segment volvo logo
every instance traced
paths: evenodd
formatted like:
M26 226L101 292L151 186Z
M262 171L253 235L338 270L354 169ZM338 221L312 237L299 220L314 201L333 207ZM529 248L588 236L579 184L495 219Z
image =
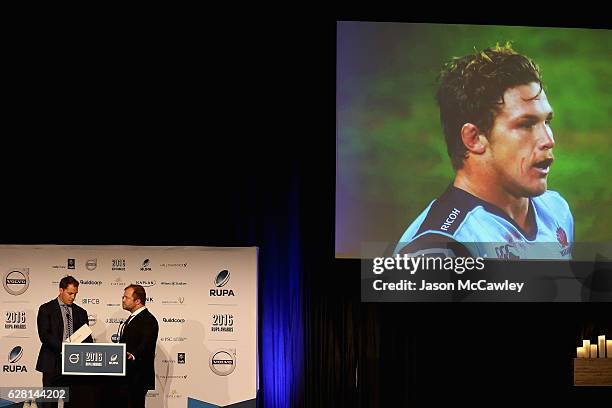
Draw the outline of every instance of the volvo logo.
M97 259L88 259L85 265L87 270L92 271L96 269L97 265Z
M209 361L209 366L214 373L220 376L226 376L230 374L234 371L236 364L236 360L235 353L229 350L224 349L220 349L211 354Z
M3 280L3 285L5 289L9 294L17 296L22 294L26 292L29 286L30 281L29 274L29 268L22 268L18 269L11 269L4 275Z
M80 360L80 355L78 353L74 353L69 356L69 361L73 364L77 364Z

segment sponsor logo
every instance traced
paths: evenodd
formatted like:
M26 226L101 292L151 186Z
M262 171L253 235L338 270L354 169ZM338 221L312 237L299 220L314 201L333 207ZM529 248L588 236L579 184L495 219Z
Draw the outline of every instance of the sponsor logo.
M162 379L187 379L187 375L159 375L159 378Z
M149 390L146 395L147 398L154 398L159 396L159 391Z
M81 302L85 305L96 305L100 304L100 299L98 298L83 298Z
M229 289L210 289L209 296L214 297L220 297L235 296L233 290Z
M564 229L560 227L558 227L556 231L557 238L562 249L560 252L562 256L566 256L570 253L571 247L571 246L568 241L567 235Z
M220 376L226 376L230 374L234 371L236 365L236 361L235 350L223 349L219 349L211 354L209 361L209 366L212 371L216 374Z
M126 269L126 262L124 258L114 258L116 259L112 259L112 265L111 270L114 271L125 271Z
M164 323L178 323L183 324L185 321L185 319L179 318L165 318L165 317L162 319Z
M174 388L167 396L167 398L182 398L182 395L178 393Z
M173 364L177 362L176 360L172 359L165 359L161 360L162 363L169 364Z
M73 364L77 364L80 360L80 354L76 353L74 353L69 356L69 361Z
M177 360L178 364L185 364L185 353L178 353L178 355Z
M140 269L140 271L149 271L153 270L150 267L150 261L147 257L147 259L144 259L143 263L142 261L142 266Z
M111 281L111 286L127 286L123 280L122 281L121 277L117 277L112 283Z
M8 362L11 364L17 363L21 358L23 355L23 348L20 346L15 346L9 353Z
M118 354L113 354L110 358L109 362L108 363L109 367L111 365L117 365L120 363L116 360L118 360Z
M118 307L122 305L119 303L107 303L106 305L110 307Z
M3 372L10 373L27 372L27 369L25 365L18 365L15 363L19 362L23 355L23 348L20 346L16 346L8 353L8 364L3 365Z
M148 303L152 303L154 302L154 298L152 297L146 297L146 302Z
M563 249L569 245L566 232L565 232L563 228L559 227L558 227L556 231L556 235L560 245Z
M92 271L96 269L97 267L97 259L88 259L85 264L87 270Z
M162 281L159 283L163 286L186 286L187 284L187 282L179 281Z
M448 231L448 230L452 225L461 211L456 208L453 208L453 209L447 217L440 229L444 231Z
M180 296L173 300L162 300L162 304L167 305L183 305L185 301L185 297Z
M119 342L119 338L120 338L118 334L116 333L111 336L111 340L113 343L117 343Z
M75 259L73 258L68 258L67 261L67 268L70 269L75 269Z
M135 284L140 285L144 287L151 287L155 285L157 281L153 280L137 280L135 283Z
M105 321L105 323L110 324L119 324L123 323L125 319L121 318L107 318Z
M97 322L97 315L95 314L88 314L88 318L89 326L94 326Z
M26 311L9 311L5 313L5 329L27 329L26 322Z
M160 264L160 266L161 267L167 268L165 267L172 268L186 268L188 264L186 263L164 263Z
M183 342L187 340L187 337L175 336L174 337L170 336L160 337L160 341L165 342Z
M221 288L225 286L229 282L230 276L230 272L227 270L222 270L216 275L214 283L217 288ZM209 296L214 297L218 297L235 296L235 295L232 289L210 289Z
M496 255L498 259L508 259L513 260L520 259L520 257L513 252L511 251L516 249L515 248L514 244L507 244L496 247L495 246Z
M230 278L230 274L228 270L221 270L217 275L215 279L215 286L218 287L222 287L226 284L227 284Z
M98 286L102 285L102 281L88 280L79 280L80 284L87 285L94 285Z
M233 322L234 324L234 316L231 314L212 314L212 321L211 332L216 332L216 333L220 332L233 333L234 331Z
M20 295L26 292L29 286L30 282L29 272L29 268L13 268L4 274L3 279L3 285L5 290L10 294L16 296Z

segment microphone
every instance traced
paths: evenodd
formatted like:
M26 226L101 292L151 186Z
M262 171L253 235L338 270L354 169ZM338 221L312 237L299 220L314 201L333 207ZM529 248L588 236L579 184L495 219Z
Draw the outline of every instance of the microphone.
M111 338L112 342L117 343L119 343L120 338L120 334L121 329L125 322L125 320L122 320L119 325L116 334L113 336L114 338L115 339Z

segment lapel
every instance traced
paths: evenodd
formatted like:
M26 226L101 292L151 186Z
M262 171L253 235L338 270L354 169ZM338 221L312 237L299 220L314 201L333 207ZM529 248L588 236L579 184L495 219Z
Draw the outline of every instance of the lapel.
M147 312L147 309L144 310L140 312L129 321L129 324L127 324L123 331L123 337L127 337L126 336L129 330L138 318L142 317L143 314Z
M52 303L56 317L57 320L58 318L58 337L60 338L60 342L64 341L63 340L64 332L64 323L61 308L57 299L57 297Z

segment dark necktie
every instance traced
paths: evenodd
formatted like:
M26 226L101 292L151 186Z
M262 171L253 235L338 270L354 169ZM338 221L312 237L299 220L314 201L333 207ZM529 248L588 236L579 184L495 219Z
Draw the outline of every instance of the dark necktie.
M68 305L64 305L65 310L66 322L65 334L65 338L66 338L70 337L73 333L73 322L70 311L70 307Z

